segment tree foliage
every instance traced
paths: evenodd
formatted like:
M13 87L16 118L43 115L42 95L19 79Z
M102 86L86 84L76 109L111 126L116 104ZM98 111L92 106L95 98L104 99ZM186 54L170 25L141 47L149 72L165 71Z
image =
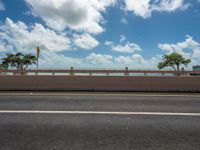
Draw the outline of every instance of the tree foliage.
M1 63L0 66L0 70L7 70L8 69L8 65Z
M31 54L29 54L19 53L21 52L14 54L7 54L6 57L1 59L2 61L1 65L0 63L0 68L3 69L8 69L9 67L13 68L17 68L15 69L22 71L27 69L29 65L36 64L37 59L36 56L35 56Z
M184 58L181 54L175 53L171 53L173 54L165 55L163 57L163 61L159 63L157 67L160 69L162 69L166 67L170 67L174 69L176 71L180 71L180 66L182 65L186 66L192 61L189 59Z

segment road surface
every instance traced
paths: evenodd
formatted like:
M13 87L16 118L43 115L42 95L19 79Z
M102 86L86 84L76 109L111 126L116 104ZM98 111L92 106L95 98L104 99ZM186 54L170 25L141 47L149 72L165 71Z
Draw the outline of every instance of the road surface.
M129 93L121 94L99 94L69 93L65 94L57 93L0 93L0 150L134 150L200 150L200 95L186 94L176 95L178 94L134 94Z

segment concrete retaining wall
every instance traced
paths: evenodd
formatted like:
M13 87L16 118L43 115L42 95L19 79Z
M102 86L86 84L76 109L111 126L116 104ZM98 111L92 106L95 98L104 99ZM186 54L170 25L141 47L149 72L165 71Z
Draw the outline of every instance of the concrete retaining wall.
M109 76L40 76L14 75L16 76L0 75L0 90L80 90L85 91L83 90L92 91L170 91L174 91L185 92L183 91L192 92L200 92L200 77L141 77Z

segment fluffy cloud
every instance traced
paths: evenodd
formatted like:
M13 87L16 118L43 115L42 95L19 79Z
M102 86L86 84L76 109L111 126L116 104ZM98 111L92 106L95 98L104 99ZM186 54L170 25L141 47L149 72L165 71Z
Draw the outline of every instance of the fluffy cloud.
M132 56L120 56L115 58L116 63L119 64L130 67L139 68L141 68L141 66L144 68L150 68L154 67L155 68L157 64L160 59L159 60L157 56L157 60L154 58L148 59L150 60L145 60L141 55L137 54L133 54Z
M185 0L125 0L125 10L133 12L134 15L139 16L145 18L151 17L152 13L152 12L156 11L163 12L172 12L178 10L183 10L187 9L190 5L190 4L185 2Z
M51 67L56 68L60 67L61 68L70 68L68 67L73 66L76 68L123 68L127 66L131 69L156 69L157 64L161 61L162 57L161 55L157 55L154 57L147 59L143 58L140 54L133 54L129 56L114 56L106 54L102 54L92 53L87 56L84 58L76 58L66 57L66 56L55 53L50 52L52 53L45 52L44 56L40 59L42 59L40 63L44 66L49 68ZM186 53L188 57L192 59L192 62L189 67L193 66L191 65L196 65L200 63L199 56L200 58L200 44L196 41L190 36L186 36L186 37L185 41L176 43L176 44L165 44L160 44L160 48L163 48L164 52L168 53L170 52L174 52L178 50L183 52L184 56ZM171 50L166 51L166 48L164 49L165 46ZM107 42L107 44L111 44L114 42Z
M47 28L40 24L36 24L30 27L28 26L24 23L19 21L15 23L11 20L12 19L7 18L4 24L0 26L0 39L1 43L6 43L7 47L9 47L11 51L12 50L16 49L22 51L29 51L35 49L35 47L40 46L42 50L53 51L57 51L70 50L70 40L63 34L59 34Z
M105 44L106 45L110 47L111 47L112 50L118 52L129 53L133 53L139 51L141 51L142 50L139 45L138 45L134 43L132 43L128 41L123 45L117 44L119 45L115 45L112 41L106 41ZM121 35L120 42L121 43L126 41L126 37L123 35Z
M112 64L112 59L114 58L110 55L105 55L101 54L91 53L90 55L86 57L86 61L89 63L96 65L98 64L99 65L105 65Z
M9 45L4 41L0 40L0 52L12 51L13 50L13 46ZM1 34L0 32L0 36L1 38Z
M173 44L164 43L166 44L160 44L157 46L165 52L163 53L169 54L175 52L177 52L183 55L187 58L193 59L192 60L192 64L195 65L200 63L200 59L199 61L200 55L200 43L194 40L192 36L187 35L185 40L182 42L180 42Z
M2 41L0 41L0 52L2 52L6 50L6 44Z
M150 0L141 0L143 1L139 0L125 0L126 7L125 10L133 12L136 16L140 16L144 18L150 17L151 15Z
M30 7L31 9L31 13L35 16L37 16L43 19L48 26L54 29L61 31L67 28L69 28L73 30L96 34L100 33L104 31L103 27L101 25L104 21L102 14L106 9L107 7L115 4L116 0L47 0L42 0L38 1L34 0L25 0Z
M125 56L122 56L114 57L110 55L106 54L102 54L92 53L87 56L84 58L78 58L68 57L64 55L52 52L48 52L46 51L44 52L43 52L39 61L40 67L41 68L55 68L68 69L72 66L75 68L109 68L111 69L116 68L116 69L128 67L132 69L145 69L150 68L155 69L157 64L161 57L152 58L147 60L144 59L141 55L137 54L135 54L129 57Z
M110 55L104 54L100 54L92 53L84 59L82 59L84 64L84 66L86 66L92 68L123 68L128 67L134 69L138 68L143 69L150 68L155 69L158 63L161 59L161 56L156 56L156 58L153 57L149 59L145 60L142 56L138 54L134 54L131 56L120 56L114 57Z
M0 0L0 11L1 11L5 10L5 6L4 3Z
M161 0L160 3L156 4L153 4L152 10L155 11L159 11L163 12L161 11L168 12L172 12L178 10L183 10L187 9L190 5L189 3L185 3L184 0Z
M79 35L75 34L74 37L74 41L73 41L76 46L83 49L92 49L99 45L99 42L94 38L90 35L86 33L85 34Z
M132 43L128 41L127 40L126 36L122 35L120 35L120 44L116 45L111 41L107 41L106 40L105 45L111 47L112 50L118 52L129 53L133 53L139 51L141 51L142 50L139 45L135 44L137 43ZM126 42L125 44L121 44L125 42Z
M49 52L45 51L41 53L41 56L39 60L39 64L40 68L61 68L61 69L63 68L68 69L72 66L78 68L80 68L84 67L85 63L84 63L82 58L78 58L68 57L64 55L53 52Z
M113 57L109 55L104 54L100 54L92 53L85 57L81 58L72 57L68 57L64 55L53 52L49 52L45 51L42 54L41 52L41 56L39 60L39 64L40 68L47 68L52 69L50 68L69 69L70 67L74 67L75 69L84 68L104 68L113 67Z
M196 48L200 46L200 45L197 41L193 40L193 37L192 37L188 35L187 34L185 41L176 43L177 44L166 44L168 43L163 44L159 44L158 47L164 51L164 52L168 54L171 53L176 52L184 54L185 53L184 50L189 50L193 51Z
M133 64L133 59L130 57L124 56L120 56L116 58L115 57L115 61L119 64L122 64L126 66L128 66L132 64Z
M133 69L154 69L158 68L156 67L159 62L160 61L162 57L159 55L158 55L155 57L153 57L149 59L144 59L141 55L137 54L133 54L132 56L121 56L114 58L114 64L121 67L125 67L125 66L130 68Z
M112 41L105 41L105 44L106 46L110 46L114 44Z
M141 51L142 50L139 45L138 45L134 43L127 42L125 45L113 45L111 46L113 51L119 52L132 53L137 51Z

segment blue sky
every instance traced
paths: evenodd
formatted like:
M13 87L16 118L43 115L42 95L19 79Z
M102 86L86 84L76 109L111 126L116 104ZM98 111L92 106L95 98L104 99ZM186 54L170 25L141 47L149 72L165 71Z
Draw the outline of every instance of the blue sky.
M37 46L41 47L40 68L68 68L73 65L76 68L123 68L127 66L134 69L154 69L161 59L163 54L169 54L173 52L177 52L192 60L192 64L187 68L190 69L192 65L200 64L200 0L72 0L42 0L38 1L34 0L0 0L0 57L4 57L6 53L16 52L20 51L34 54Z

